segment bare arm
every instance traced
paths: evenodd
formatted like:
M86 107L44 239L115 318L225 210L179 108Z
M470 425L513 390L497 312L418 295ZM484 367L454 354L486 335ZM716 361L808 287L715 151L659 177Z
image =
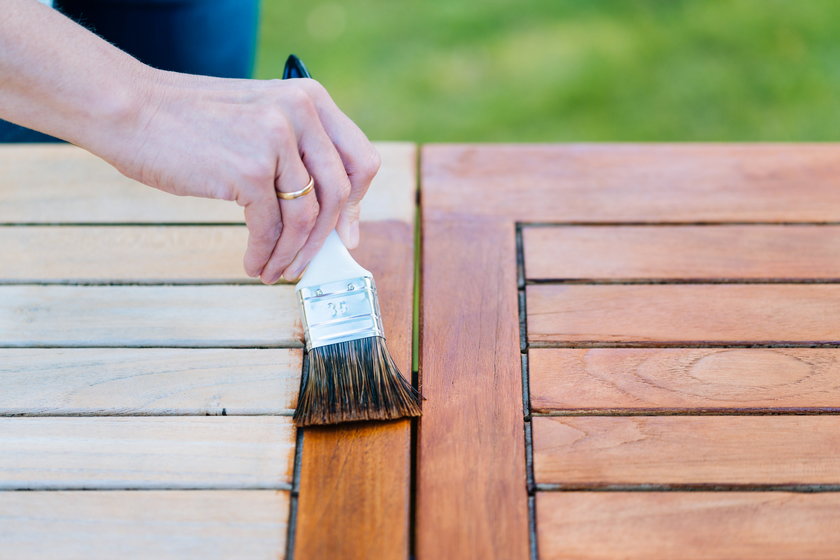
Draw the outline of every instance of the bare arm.
M244 261L246 272L268 283L298 277L331 230L336 228L347 246L358 244L358 206L379 166L378 154L358 127L338 109L324 88L312 80L233 80L171 73L150 68L36 0L4 0L0 16L0 117L72 142L100 156L127 175L153 187L175 194L234 200L243 207L250 235ZM316 181L315 193L293 200L278 201L275 191L297 191L308 182L310 174Z

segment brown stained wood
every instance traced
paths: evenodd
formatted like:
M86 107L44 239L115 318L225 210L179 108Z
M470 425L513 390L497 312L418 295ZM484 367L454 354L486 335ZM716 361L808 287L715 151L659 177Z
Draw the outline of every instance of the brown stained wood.
M586 349L552 349L536 348L529 351L529 371L531 406L537 412L566 411L692 412L707 411L768 411L824 409L840 411L840 348L732 348L710 349L661 348L651 349L606 348Z
M572 487L594 487L625 484L748 485L840 484L840 415L820 416L578 417L537 417L533 419L534 463L535 479L538 484L556 484Z
M37 346L192 346L211 347L266 346L301 347L303 337L297 300L292 285L272 286L0 286L0 346L14 347Z
M305 559L332 558L351 559L406 560L409 550L411 444L410 420L382 423L366 423L306 429L304 433L295 547L296 557ZM354 255L362 265L370 269L376 280L388 349L406 377L410 379L413 275L413 227L408 223L391 222L375 224L362 224L362 243Z
M301 370L302 349L215 349L35 348L0 349L0 415L98 415L229 415L290 414L295 406Z
M840 226L799 226L789 225L759 226L726 226L605 226L531 227L523 229L523 239L526 277L530 279L594 280L675 279L840 279Z
M739 221L747 222L840 221L840 146L833 144L637 144L485 145L432 145L424 147L423 173L424 207L427 216L449 216L462 219L478 216L525 222L666 222Z
M111 560L115 558L130 560L228 560L232 558L247 558L251 560L277 560L285 557L289 496L287 491L92 491L16 492L0 492L0 537L4 558Z
M242 209L233 202L189 197L177 197L145 186L123 176L108 164L78 147L62 144L7 144L0 147L0 223L197 223L243 223ZM403 183L414 185L415 146L411 143L385 142L375 144L382 158L382 167L362 205L362 219L374 221L393 219L407 221L413 217L414 207L413 198L406 199L393 185ZM241 254L235 261L241 262Z
M514 224L488 221L433 220L424 219L421 355L421 385L425 399L418 432L416 539L417 557L423 560L444 558L525 560L529 557L526 481L518 323Z
M518 365L514 250L500 250L513 242L515 225L525 223L525 250L530 250L528 224L698 224L840 222L840 145L680 145L437 145L424 147L422 212L424 241L421 376L426 401L418 435L417 558L526 558L527 550L505 550L497 544L522 533L505 524L525 510L525 473L496 469L503 460L521 456L502 443L522 440L522 417L507 416L508 404L521 396L518 386L501 384ZM830 450L839 448L837 416L630 417L534 417L538 483L587 487L620 484L738 484L839 483L840 462ZM790 344L803 346L840 343L840 291L832 285L527 286L528 357L540 346L597 344L643 346ZM610 259L622 246L587 255L578 238L568 244L571 262L562 251L543 250L558 262L547 279L644 280L625 274L662 274L665 279L691 280L687 273L715 275L707 279L835 279L835 245L820 237L809 250L792 255L804 242L795 234L792 239L746 238L719 243L717 253L681 251L665 268L653 247ZM569 508L573 517L586 519L547 545L542 508L535 519L543 558L605 558L651 558L702 557L726 530L739 521L715 511L679 526L680 512L661 520L642 506L634 515L644 524L609 526L627 510L619 503L587 519L587 507ZM815 536L837 523L833 512L810 526L809 509L793 508L790 523L781 507L768 524L768 543L728 538L742 548L723 548L722 558L802 557L796 551L837 550L834 541ZM767 365L764 399L793 399L796 395L784 392L788 374ZM637 395L636 385L614 384L624 398L665 402L655 387ZM818 380L831 376L818 367L802 384L802 398L821 398ZM751 395L719 386L717 391L700 395L720 401L732 396L741 404ZM749 356L737 355L737 367L754 385L759 377ZM692 374L720 380L713 357ZM659 553L657 530L677 527L663 537L678 545ZM826 547L799 546L797 530L804 525L803 534ZM610 397L599 384L580 397ZM544 427L560 422L555 440L546 440ZM670 493L677 499L699 499L700 493ZM667 377L681 391L697 386ZM741 519L751 520L755 504L744 507ZM607 501L617 493L580 494ZM526 257L526 274L533 274L533 258ZM510 309L500 321L497 308ZM784 380L774 389L770 376ZM505 490L519 486L523 496ZM578 530L583 546L574 546ZM573 495L557 492L552 499Z
M295 430L289 417L130 417L0 418L0 490L98 489L245 489L249 488L290 489L295 440Z
M323 558L362 559L367 558L408 559L410 468L410 421L402 420L392 422L343 425L327 428L307 428L304 437L295 553L301 558Z
M677 558L689 560L800 560L804 558L816 560L833 560L840 549L840 534L835 530L840 524L840 493L802 494L782 492L607 492L539 492L536 499L538 544L541 560L557 560L571 558L582 560L671 560Z
M558 343L596 343L685 344L788 343L840 343L840 285L824 284L771 284L767 285L532 285L527 288L528 340L536 345Z

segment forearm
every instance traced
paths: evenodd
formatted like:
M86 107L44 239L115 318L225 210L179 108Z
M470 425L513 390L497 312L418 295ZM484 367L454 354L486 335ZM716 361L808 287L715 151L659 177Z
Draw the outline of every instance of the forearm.
M321 85L309 79L267 81L224 79L165 72L148 67L58 13L32 0L0 0L0 117L69 141L102 157L126 175L148 185L175 194L234 200L242 206L250 235L244 261L247 273L269 283L298 277L332 230L337 230L348 247L358 244L359 204L378 168L378 155L360 129L342 113ZM277 192L296 192L313 180L315 194L281 201Z
M3 8L0 12L0 117L21 125L44 132L80 145L96 153L105 149L104 131L127 127L139 118L138 111L149 69L133 58L55 11L33 0L3 0Z

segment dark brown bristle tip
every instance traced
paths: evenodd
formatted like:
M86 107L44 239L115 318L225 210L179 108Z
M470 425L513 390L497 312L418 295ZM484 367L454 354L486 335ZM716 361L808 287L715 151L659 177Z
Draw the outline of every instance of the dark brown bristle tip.
M384 338L375 336L315 348L309 351L308 367L302 377L297 407L294 416L294 423L300 427L372 420L387 420L420 415L420 394L401 374L386 347Z

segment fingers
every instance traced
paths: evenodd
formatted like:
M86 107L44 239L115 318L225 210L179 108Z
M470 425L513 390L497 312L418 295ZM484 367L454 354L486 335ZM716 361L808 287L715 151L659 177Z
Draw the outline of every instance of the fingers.
M357 247L359 235L359 204L366 193L381 164L380 156L358 126L340 110L326 90L315 80L300 80L301 85L313 101L323 128L339 155L350 183L350 193L337 223L336 228L345 245L352 248Z
M280 200L274 193L276 207L279 200L279 213L283 224L280 235L260 276L263 283L272 284L278 281L306 242L314 225L319 212L318 198L311 193L292 200ZM309 181L309 175L295 148L291 155L286 150L280 173L276 180L275 190L282 192L292 192L302 189Z
M351 248L357 246L359 238L359 205L379 167L379 156L360 129L341 112L320 84L308 79L284 81L284 89L298 82L283 94L284 112L291 130L277 141L279 165L274 187L280 192L298 191L309 181L310 173L315 182L314 193L291 200L263 200L259 207L246 207L246 217L251 233L246 259L246 272L259 275L264 283L273 283L284 277L289 281L298 278L332 231L337 230L345 245ZM274 246L268 249L273 238Z
M282 275L288 280L293 280L300 276L308 263L315 255L331 232L335 229L340 213L344 207L351 190L350 183L341 159L329 138L320 127L308 127L299 142L304 161L315 180L317 197L320 211L308 239L300 251Z
M248 242L244 260L244 267L247 274L252 277L260 276L274 249L281 232L281 219L280 210L275 194L267 189L263 189L264 195L246 204L244 208L245 221L249 232Z
M358 245L359 235L360 203L367 192L373 179L380 168L381 162L378 152L373 149L368 165L357 167L355 173L349 176L351 183L351 192L337 222L336 229L349 248L354 248Z

